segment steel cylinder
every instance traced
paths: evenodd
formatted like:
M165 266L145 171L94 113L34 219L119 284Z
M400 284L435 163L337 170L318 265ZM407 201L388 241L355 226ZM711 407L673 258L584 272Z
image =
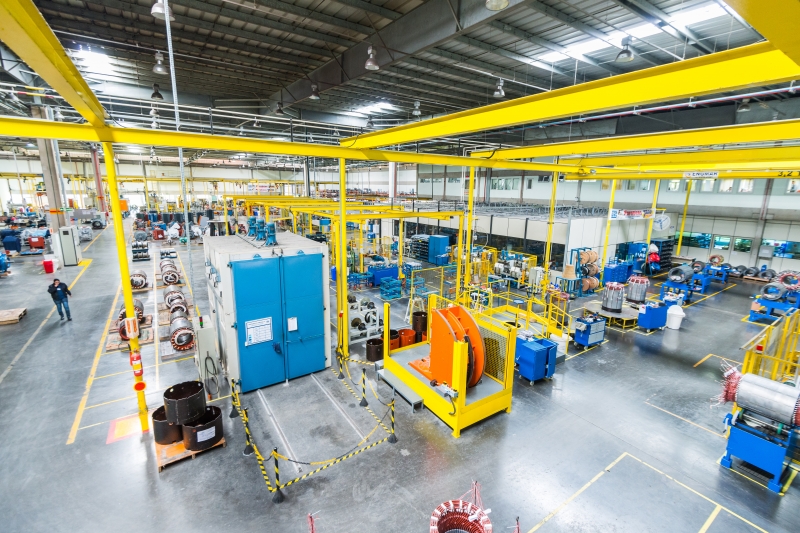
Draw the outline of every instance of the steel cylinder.
M187 318L179 317L170 322L170 341L173 347L177 350L182 351L191 349L194 345L194 331L191 323Z
M174 260L170 258L165 258L160 261L159 265L159 269L162 270L167 266L171 265L175 266Z
M780 283L776 282L771 282L761 287L760 292L760 298L771 301L775 301L779 300L785 296L787 292L786 287Z
M673 268L669 271L668 276L668 280L679 283L686 283L691 279L695 272L692 266L684 264Z
M220 441L223 437L222 415L221 409L215 406L207 406L200 417L183 425L182 430L183 443L186 450L197 451L204 450L212 447Z
M416 334L415 337L415 342L421 342L423 333L427 333L427 324L428 316L427 312L423 311L417 311L412 314L412 328Z
M187 303L182 297L178 299L174 299L169 306L169 311L170 315L177 311L182 311L188 315L189 307Z
M631 302L641 304L646 300L647 294L647 289L650 283L648 278L641 276L631 276L628 281L626 299Z
M174 265L170 265L162 269L162 279L165 284L172 285L179 283L180 279L180 273Z
M603 310L611 312L620 312L622 308L624 296L624 287L621 283L611 282L606 285L603 294L601 306Z
M399 334L397 330L389 330L390 338L390 350L397 350L400 346L400 338Z
M383 359L383 338L374 338L367 340L366 345L366 360L373 362L378 361Z
M141 301L137 299L134 299L133 302L135 314L138 321L141 322L144 320L144 307ZM120 310L119 315L119 321L125 320L126 316L125 304L123 303Z
M146 287L147 283L147 274L142 270L133 270L130 274L130 283L133 288L138 289Z
M162 294L164 299L164 303L169 307L173 301L180 299L185 300L184 295L179 286L172 285L168 285L163 289Z
M703 261L695 261L691 263L691 267L695 273L700 272L704 270L706 265Z
M793 426L800 425L800 388L780 383L755 374L743 374L740 379L736 396L736 401L738 405L767 417L777 422Z
M154 411L152 415L154 440L157 444L164 445L168 445L183 439L182 430L182 426L177 424L171 424L167 421L165 407L161 406Z
M176 309L170 311L170 323L180 318L187 319L189 318L187 312L183 309Z
M206 398L203 384L198 381L187 381L173 386L166 390L163 395L165 412L167 421L172 424L185 424L197 419L204 414L206 405Z

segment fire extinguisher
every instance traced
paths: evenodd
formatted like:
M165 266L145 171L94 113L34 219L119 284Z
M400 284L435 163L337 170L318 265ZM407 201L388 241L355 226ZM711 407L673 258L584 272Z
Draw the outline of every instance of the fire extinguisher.
M143 368L141 360L141 356L139 352L133 351L135 352L131 352L130 359L130 363L133 369L134 376L141 377L143 374Z

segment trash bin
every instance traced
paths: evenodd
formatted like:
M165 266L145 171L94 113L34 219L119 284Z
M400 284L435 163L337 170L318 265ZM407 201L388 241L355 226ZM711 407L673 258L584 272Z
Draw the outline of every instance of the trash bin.
M43 261L43 265L45 272L45 273L50 274L54 272L54 264L52 260L45 260Z
M560 355L565 354L567 349L567 345L571 337L567 334L560 336L554 334L550 334L550 340L556 344L557 348L557 354Z
M685 317L685 313L681 307L677 305L671 305L667 313L667 319L666 326L667 328L676 330L680 329L681 324L684 317Z

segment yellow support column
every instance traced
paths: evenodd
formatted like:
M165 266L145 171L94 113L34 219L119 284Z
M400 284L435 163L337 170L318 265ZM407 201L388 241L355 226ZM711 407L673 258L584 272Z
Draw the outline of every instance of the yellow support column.
M604 238L602 261L600 265L601 279L602 279L607 258L610 230L612 219L612 211L614 204L616 186L616 182L612 181L611 191L609 203L607 221Z
M147 179L145 178L144 177L143 182L145 201L145 213L150 210L149 209L149 193L147 183Z
M341 295L339 299L340 313L342 319L341 323L342 343L342 356L346 359L349 355L349 327L347 293L347 253L346 210L346 159L339 159L339 209L340 213L339 220L339 262L341 266L337 273L337 279L340 279Z
M657 200L659 192L660 180L655 180L655 185L652 203L651 210L651 215L648 226L648 230L646 242L649 246L651 239L653 224L656 212Z
M402 270L403 260L404 238L404 219L401 218L399 222L399 229L398 252L398 279L404 279L404 275Z
M475 190L476 171L476 167L470 167L468 194L467 214L466 225L464 237L465 256L464 269L464 277L463 282L465 287L469 285L471 281L470 273L471 263L472 239L472 228L474 224L474 219L473 215ZM462 289L459 286L458 292L459 298ZM459 238L463 237L460 233Z
M106 165L107 179L115 234L115 238L119 264L124 303L127 317L132 318L136 316L133 300L132 288L130 282L130 276L119 194L118 190L113 148L110 142L102 142ZM146 385L142 376L134 374L134 388L136 392L141 426L143 432L149 430L148 410L144 392ZM138 368L134 363L134 372L141 370L140 345L137 337L132 337L129 342L132 362L138 356Z
M545 253L544 272L542 280L542 293L545 293L549 284L549 274L551 259L552 238L554 225L558 174L554 172L551 179L552 183L551 190L551 195L549 212L547 234Z
M226 236L230 234L230 227L229 225L228 214L227 197L223 195L222 200L223 198L223 208L224 214L225 230L224 235L227 235Z
M462 278L462 274L461 270L462 266L462 256L464 248L463 240L464 234L464 217L463 214L459 217L458 242L456 251L457 255L456 260L457 269L456 274L456 283L455 287L456 301L458 300L458 295L461 289Z
M364 253L363 241L364 233L363 228L364 224L363 221L359 221L358 227L359 235L359 249L360 267L359 272L363 274L364 272Z
M688 208L691 190L694 182L691 180L687 180L687 188L683 213L679 234L677 246L676 255L680 256L682 244L682 241L685 224Z

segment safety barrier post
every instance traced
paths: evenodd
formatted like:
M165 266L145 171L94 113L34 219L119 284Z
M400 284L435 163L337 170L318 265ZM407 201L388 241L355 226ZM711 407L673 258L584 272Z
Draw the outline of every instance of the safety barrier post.
M397 442L397 438L395 432L395 393L393 388L393 394L392 399L390 404L391 412L391 433L388 438L388 442L393 444Z
M344 379L343 364L343 358L341 353L337 353L337 358L339 365L339 373L337 377L340 381Z
M281 503L285 498L281 490L281 485L279 479L279 468L277 448L276 446L273 450L273 458L275 467L275 471L276 489L273 498L273 503Z
M363 407L369 406L366 397L366 369L362 369L362 377L361 381L362 389L362 396L361 401L359 405Z
M243 420L245 429L246 439L246 445L243 451L243 456L251 456L254 452L254 448L252 443L250 439L250 435L249 424L247 413L247 408L243 409L244 413Z

